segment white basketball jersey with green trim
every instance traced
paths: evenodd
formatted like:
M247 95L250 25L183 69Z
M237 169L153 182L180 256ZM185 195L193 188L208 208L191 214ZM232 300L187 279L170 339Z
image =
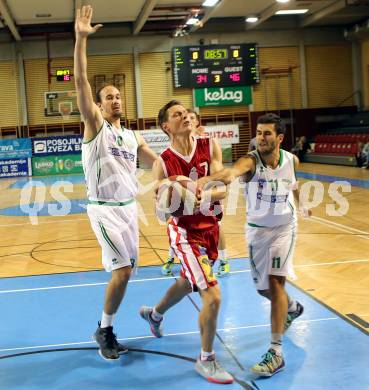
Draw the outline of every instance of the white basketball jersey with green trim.
M297 187L294 164L294 155L281 149L280 152L280 158L278 166L274 169L265 166L262 161L259 154L256 150L248 153L256 158L256 166L255 173L251 180L247 183L245 189L247 201L247 225L257 227L272 227L295 223L297 219L292 190Z
M117 128L108 122L104 120L102 127L96 137L90 141L82 144L82 161L86 182L88 199L91 201L116 202L124 202L135 197L138 190L138 185L136 175L136 167L138 143L135 135L133 131L125 128Z

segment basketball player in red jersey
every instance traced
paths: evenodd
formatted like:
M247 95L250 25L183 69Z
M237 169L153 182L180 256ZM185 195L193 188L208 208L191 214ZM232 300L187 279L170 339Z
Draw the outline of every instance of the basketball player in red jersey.
M219 222L219 236L218 251L218 255L219 265L216 274L217 277L222 277L228 275L230 271L230 267L228 259L227 260L226 241L225 234L220 221ZM195 121L196 129L194 130L194 134L201 137L205 136L205 128L202 126L200 124L199 116L195 110L191 109L187 109L190 120Z
M226 243L225 233L224 232L220 220L219 223L219 231L218 254L219 265L216 274L217 277L223 277L229 274L230 270L229 262L227 258ZM193 126L193 135L199 137L206 136L204 127L200 125L199 116L196 111L190 108L187 108L188 118ZM168 252L168 256L166 261L161 269L162 274L166 276L173 276L172 267L173 269L175 258L175 254L174 249L170 247Z
M201 206L199 212L191 216L171 217L168 221L168 233L170 244L181 263L181 277L169 289L159 303L154 308L143 306L140 311L141 316L149 322L152 333L157 337L163 337L162 322L164 313L189 293L193 291L198 291L202 300L202 307L199 318L202 350L195 366L196 371L211 382L223 384L233 382L233 377L221 367L215 359L213 344L221 298L220 290L212 269L212 264L217 258L217 250L219 230L217 217L215 208L211 206L206 213ZM153 167L154 176L159 182L165 178L175 175L200 178L222 169L222 158L220 146L207 137L197 138L192 135L193 127L186 110L179 101L172 100L159 111L158 117L159 123L164 132L168 134L171 144L161 155ZM202 197L213 202L223 199L226 194L225 188L221 189L213 188L203 192Z

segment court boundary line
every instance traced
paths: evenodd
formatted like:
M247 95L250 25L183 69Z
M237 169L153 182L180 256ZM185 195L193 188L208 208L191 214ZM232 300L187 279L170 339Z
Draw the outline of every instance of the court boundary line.
M356 235L361 238L368 239L369 239L369 232L367 232L348 226L332 221L330 221L324 218L313 216L309 218L314 221L341 231L352 233L352 235Z
M287 279L287 283L291 285L301 292L308 296L308 297L312 299L319 304L320 304L328 310L335 314L337 316L342 319L347 323L356 328L366 335L369 336L369 330L367 330L361 327L356 323L347 317L346 315L339 312L330 306L314 296L311 293L294 283Z
M32 346L22 347L8 348L0 349L0 353L4 352L8 352L20 350L29 350L41 348L47 348L64 347L76 345L96 344L96 342L91 340L92 341L85 341L69 343L52 344ZM266 324L250 325L245 326L226 328L220 328L215 331L219 332L229 332L239 330L259 328L270 327L270 323ZM294 321L295 324L300 323L311 323L328 321L339 320L339 316L335 317L326 317L307 320L298 320ZM127 341L147 339L155 339L156 337L152 335L146 335L144 336L139 336L123 338L116 339L123 342ZM172 333L164 334L164 337L172 337L199 334L200 332L199 330L195 331Z

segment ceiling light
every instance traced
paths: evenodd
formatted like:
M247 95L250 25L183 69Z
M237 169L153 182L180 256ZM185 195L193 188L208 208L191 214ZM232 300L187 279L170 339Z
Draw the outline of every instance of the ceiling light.
M277 15L287 15L300 14L304 14L308 12L310 10L306 9L291 9L287 10L280 10L275 13Z
M192 17L191 18L187 20L186 24L189 25L194 25L198 23L199 21L199 19Z
M202 5L207 7L211 7L218 3L219 0L205 0L203 4Z
M291 0L275 0L279 3L286 3L290 1Z
M246 20L245 18L246 22L250 23L254 23L258 21L259 20L258 17L253 16L249 16L251 17L247 17Z

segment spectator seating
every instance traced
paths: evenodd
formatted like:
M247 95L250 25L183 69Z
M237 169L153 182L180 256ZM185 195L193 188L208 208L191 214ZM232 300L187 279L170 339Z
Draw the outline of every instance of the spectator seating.
M358 142L365 143L369 141L369 131L368 133L348 134L320 134L315 137L315 142L314 153L308 154L306 157L306 161L311 162L318 162L345 165L356 165L356 159L355 157L358 150Z
M361 142L365 142L369 141L369 133L361 133L359 134L325 134L317 135L315 138L315 144L332 143L340 144L344 143L347 144Z

